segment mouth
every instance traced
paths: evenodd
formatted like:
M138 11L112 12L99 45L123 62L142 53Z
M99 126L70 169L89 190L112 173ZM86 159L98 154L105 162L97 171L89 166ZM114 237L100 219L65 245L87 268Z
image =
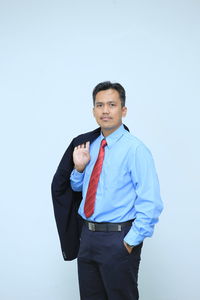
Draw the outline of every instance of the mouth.
M106 121L112 120L111 119L111 117L102 117L101 120Z

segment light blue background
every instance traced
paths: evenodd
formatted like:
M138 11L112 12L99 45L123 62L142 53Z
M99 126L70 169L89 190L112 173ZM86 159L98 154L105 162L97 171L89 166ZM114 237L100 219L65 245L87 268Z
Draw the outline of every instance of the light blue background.
M0 0L0 88L1 110L1 209L0 225L1 231L0 264L0 299L5 300L50 300L79 299L76 262L63 262L51 204L50 186L52 177L67 146L73 137L97 127L91 112L92 106L91 91L98 82L106 80L117 81L123 84L127 92L128 115L125 121L132 133L139 137L152 151L159 176L165 209L152 239L146 240L143 251L139 278L140 300L199 300L200 238L199 156L200 150L199 129L200 38L200 0L147 1L121 0L51 1L22 1Z

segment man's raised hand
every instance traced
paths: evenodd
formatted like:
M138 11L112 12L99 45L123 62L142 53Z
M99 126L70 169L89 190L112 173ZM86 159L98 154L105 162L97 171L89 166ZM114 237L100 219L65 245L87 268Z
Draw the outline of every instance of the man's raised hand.
M89 151L90 143L89 141L84 144L82 144L74 148L73 155L73 159L75 167L75 169L79 172L83 172L87 164L90 160L90 153Z

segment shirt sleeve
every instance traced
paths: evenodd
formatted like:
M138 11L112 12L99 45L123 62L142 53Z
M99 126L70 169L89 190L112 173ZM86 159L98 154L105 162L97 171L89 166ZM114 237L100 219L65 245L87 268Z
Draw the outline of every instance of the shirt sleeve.
M134 157L132 154L130 161L130 168L131 176L136 194L136 198L135 200L134 207L136 211L136 218L133 223L131 228L127 234L124 239L129 245L135 246L141 243L144 239L144 238L152 236L154 228L154 226L158 221L159 216L163 208L162 199L161 201L159 183L153 159L151 154L149 150L142 144L137 147Z
M78 192L82 191L83 182L84 176L84 172L81 173L79 172L75 169L71 172L70 179L70 184L73 191L77 191Z

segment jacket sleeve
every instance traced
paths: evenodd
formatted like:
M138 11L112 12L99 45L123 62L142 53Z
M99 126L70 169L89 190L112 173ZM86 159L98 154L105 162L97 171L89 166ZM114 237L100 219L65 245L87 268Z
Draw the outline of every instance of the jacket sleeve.
M65 260L71 260L77 257L79 246L79 240L82 222L80 217L78 216L77 212L82 196L82 192L75 192L71 189L70 180L70 175L73 168L73 156L72 158L73 150L73 141L72 141L63 156L60 162L52 181L51 188L53 204L55 218L60 241L62 250L63 256Z

